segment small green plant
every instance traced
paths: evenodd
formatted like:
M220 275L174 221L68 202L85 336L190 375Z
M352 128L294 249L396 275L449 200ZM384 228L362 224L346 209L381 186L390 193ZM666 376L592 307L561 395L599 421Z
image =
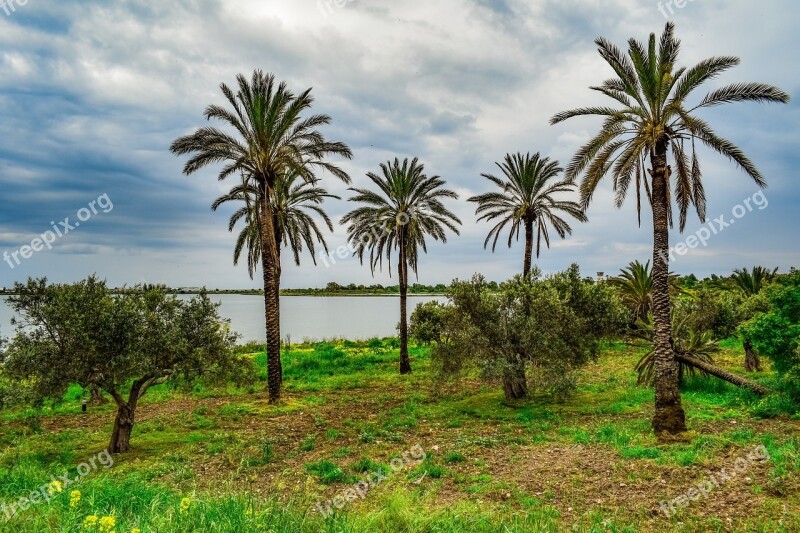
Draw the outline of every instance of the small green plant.
M306 452L312 451L315 447L315 443L316 435L307 435L303 440L300 445L300 450Z
M376 437L376 433L371 430L364 430L359 436L359 441L363 443L371 443L375 441Z
M305 470L310 474L316 475L322 484L343 483L348 481L353 478L346 475L342 469L332 462L327 460L322 460L317 462L307 463L305 466Z
M445 462L450 463L458 463L463 462L467 459L462 453L455 451L450 451L445 457Z
M351 466L352 470L358 473L371 473L380 471L385 473L388 472L388 468L386 466L376 462L369 458L366 457L362 458Z
M261 458L262 464L268 464L273 460L274 456L274 449L272 443L269 441L264 441L261 446Z

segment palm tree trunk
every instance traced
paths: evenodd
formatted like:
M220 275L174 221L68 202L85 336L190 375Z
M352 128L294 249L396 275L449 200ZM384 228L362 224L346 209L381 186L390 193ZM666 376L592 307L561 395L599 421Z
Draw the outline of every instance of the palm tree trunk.
M405 233L404 228L402 228L400 234L399 266L398 267L400 291L400 374L407 374L412 372L408 350L408 335L407 312L407 299L408 283Z
M265 314L267 338L267 367L269 400L272 404L280 399L282 378L280 346L280 303L279 299L280 281L280 261L276 239L272 209L268 187L263 185L260 214L260 233L265 301Z
M694 357L683 354L677 354L676 356L679 361L692 366L709 374L740 387L749 389L760 395L766 395L772 392L771 390L758 383L736 375L711 364Z
M743 344L745 352L745 370L748 372L762 372L763 370L759 356L755 352L751 342L749 340L745 340Z
M274 227L276 234L276 252L278 260L277 263L279 267L277 274L277 281L275 285L275 303L276 307L280 312L280 292L282 268L281 268L281 251L283 243L280 232L278 229L278 225L277 216L273 218ZM282 359L280 356L277 360L278 371L277 372L279 382L282 387ZM279 337L280 339L280 313L277 314Z
M528 277L530 273L532 264L533 238L533 220L527 216L524 223L525 225L525 250L523 270L523 276Z
M518 354L511 354L506 357L505 365L503 369L503 389L506 400L515 400L524 398L528 392L525 362L523 358ZM525 250L523 270L523 277L528 278L530 275L532 264L533 238L533 219L526 217L524 222L525 228ZM525 309L526 314L530 314L530 309L529 302L526 302Z
M669 284L669 274L668 181L669 177L666 163L667 147L666 139L662 139L657 142L655 150L651 157L653 229L654 235L652 276L653 280L652 297L653 301L655 412L652 422L654 431L658 436L664 433L675 435L686 431L685 413L682 407L679 386L679 367L673 348Z

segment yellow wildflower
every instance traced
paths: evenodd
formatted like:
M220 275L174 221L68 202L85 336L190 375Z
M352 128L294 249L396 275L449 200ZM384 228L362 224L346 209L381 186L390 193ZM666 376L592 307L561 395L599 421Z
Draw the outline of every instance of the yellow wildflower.
M134 528L129 532L132 533L141 533L140 529L138 528Z
M85 518L83 523L83 527L87 529L94 529L99 521L99 517L95 515L90 515Z
M73 490L70 494L70 502L69 504L71 508L73 508L77 506L81 499L81 492L77 490Z
M116 519L112 516L103 516L99 521L99 531L105 533L111 533L114 528L116 524Z
M180 512L184 514L187 513L192 502L191 498L185 497L187 498L183 498L180 504Z
M61 493L63 490L63 485L60 481L56 481L54 480L49 484L49 488L48 490L51 495L55 493L56 492Z

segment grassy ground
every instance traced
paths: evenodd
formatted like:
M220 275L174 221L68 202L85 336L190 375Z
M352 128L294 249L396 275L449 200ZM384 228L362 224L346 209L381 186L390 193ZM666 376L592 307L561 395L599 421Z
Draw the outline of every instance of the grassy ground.
M576 394L563 404L541 396L513 405L505 404L499 389L474 382L442 383L429 376L426 348L413 350L414 375L402 378L397 372L398 352L395 339L363 343L341 342L295 347L285 355L286 393L282 405L268 405L262 382L248 390L210 390L199 387L187 394L164 387L150 391L139 409L131 454L115 457L113 467L92 469L80 482L54 491L49 500L17 513L8 523L0 509L0 530L27 532L57 531L174 532L201 531L320 531L343 532L380 531L482 532L507 531L800 531L800 421L787 417L763 418L781 408L718 381L689 380L684 396L691 433L687 442L659 444L651 433L652 391L637 387L632 369L641 352L621 344L608 344L599 361L586 368ZM114 413L111 405L80 413L80 389L74 386L63 403L47 409L0 412L0 502L13 502L67 471L75 479L77 465L95 457L107 445ZM762 444L770 459L745 465L735 477L668 518L658 504L686 493L722 468L734 473L737 458L745 457ZM345 492L377 470L386 477L327 519L315 506ZM729 342L719 361L741 374L741 347ZM423 449L427 458L418 464L407 452ZM265 379L265 356L254 355Z

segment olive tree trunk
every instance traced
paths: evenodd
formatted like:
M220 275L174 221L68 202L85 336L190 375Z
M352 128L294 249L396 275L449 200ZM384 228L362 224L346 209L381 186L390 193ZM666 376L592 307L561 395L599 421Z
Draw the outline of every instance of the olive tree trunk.
M525 362L523 358L517 355L512 355L507 357L503 371L503 389L506 400L516 400L521 399L527 396L528 392L527 380Z
M136 405L138 400L134 399L128 401L124 401L117 397L117 401L118 411L115 420L112 434L108 449L108 452L112 454L125 453L129 452L131 448L130 444L131 434L134 426Z
M676 435L686 431L685 413L682 407L679 386L679 367L673 347L669 285L669 238L668 209L669 195L668 186L669 172L666 164L667 140L663 138L657 142L651 159L653 230L654 235L652 276L653 280L652 297L654 332L654 357L655 412L652 422L653 430L657 435L664 434Z
M745 356L745 370L748 372L762 372L763 370L760 358L756 353L750 341L745 340L744 344Z
M98 385L93 383L89 385L90 393L89 405L97 406L106 404L108 401L103 395Z

